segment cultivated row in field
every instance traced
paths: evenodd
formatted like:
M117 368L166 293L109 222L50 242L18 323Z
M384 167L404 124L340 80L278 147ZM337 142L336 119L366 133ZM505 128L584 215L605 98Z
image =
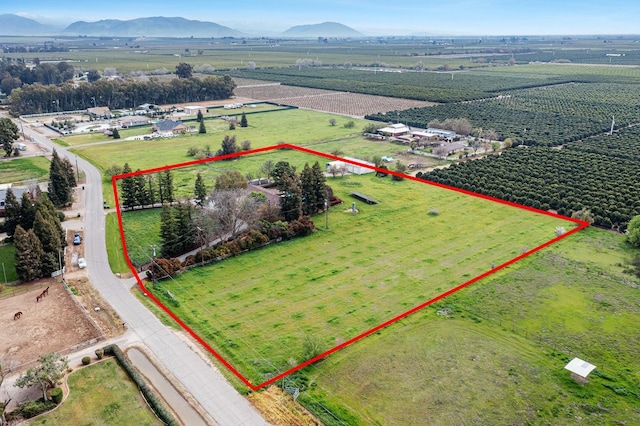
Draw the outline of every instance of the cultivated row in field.
M500 155L454 165L446 169L437 170L421 175L426 179L543 209L554 209L562 214L569 215L585 208L591 210L596 224L607 228L620 226L623 231L628 221L634 216L640 214L640 202L637 195L640 191L640 176L638 172L638 161L640 157L640 131L637 126L615 135L569 144L560 150L542 147L506 151Z
M640 111L640 95L628 84L609 84L591 83L589 84L572 84L518 91L510 95L488 100L438 105L430 108L417 108L399 112L400 120L413 126L424 127L433 119L444 120L448 118L464 117L469 119L473 126L485 129L492 128L503 138L512 138L520 144L551 146L574 141L610 130L612 119L615 115L617 127L637 122ZM391 113L370 115L365 118L382 121L387 121L397 116L396 111Z
M234 92L239 96L259 100L265 100L320 111L360 117L377 112L425 107L434 104L427 102L346 92L339 92L326 90L283 85L275 83L266 85L263 80L262 84L255 84L237 87Z

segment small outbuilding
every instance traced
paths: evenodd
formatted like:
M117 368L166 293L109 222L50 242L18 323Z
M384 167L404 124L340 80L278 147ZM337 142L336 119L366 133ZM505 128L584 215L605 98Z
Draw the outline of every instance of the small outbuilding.
M597 367L589 363L578 358L573 358L564 368L571 372L571 378L577 382L583 384L588 382L587 376Z

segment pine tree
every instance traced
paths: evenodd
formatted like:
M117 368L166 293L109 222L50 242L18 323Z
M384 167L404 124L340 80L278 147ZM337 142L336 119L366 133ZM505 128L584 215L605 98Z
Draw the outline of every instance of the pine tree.
M204 121L200 121L198 133L201 134L206 134L206 125L205 127Z
M173 178L171 170L167 169L160 173L159 178L160 193L162 197L160 201L164 203L165 202L172 203L175 201L174 197Z
M248 127L248 122L246 116L246 115L243 111L240 122L240 126L244 128Z
M136 199L134 187L135 183L132 177L127 177L122 179L121 187L122 193L122 203L123 207L128 208L133 208L136 203ZM133 172L128 163L125 163L123 169L123 174L127 174Z
M284 173L280 189L282 192L280 199L281 214L286 222L297 219L301 216L302 210L302 192L299 180L295 175L292 177Z
M73 188L77 186L76 174L72 165L68 158L64 158L63 162L62 160L64 170L65 170L68 182L69 182L70 188Z
M42 276L42 260L44 256L44 252L40 241L32 230L26 231L19 224L16 228L14 236L16 262L15 266L18 277L22 282L27 282Z
M55 225L47 215L47 217L37 210L33 226L33 231L40 241L41 243L44 254L42 258L42 275L47 276L60 268L59 261L62 257L58 255L62 245L60 239L60 235Z
M302 213L305 215L311 215L317 213L317 208L315 176L313 171L307 162L305 165L300 175L300 185L302 193Z
M147 182L148 184L147 189L147 193L149 200L149 204L153 205L157 202L156 193L154 186L154 182L153 175L149 174L148 176L147 174Z
M185 252L192 248L196 241L197 232L194 228L192 217L192 210L193 208L191 204L181 202L176 207L173 214L175 218L176 226L176 233L179 237L179 239L174 246L176 251L175 254L180 254Z
M178 240L179 236L177 232L177 224L171 206L165 203L163 206L160 219L161 221L160 227L161 253L162 257L170 257L176 253L175 245Z
M113 139L120 139L120 137L121 137L117 128L113 128L112 131L112 135Z
M35 217L36 209L36 205L31 198L30 193L26 192L22 194L21 205L21 214L20 218L19 223L24 229L32 229ZM43 192L39 192L38 198L43 196Z
M47 195L43 193L36 201L35 205L34 218L35 223L35 215L38 211L42 216L53 224L55 229L58 234L58 238L60 242L60 249L64 250L64 248L66 245L66 234L61 224L60 218L58 212L55 207L49 199Z
M54 148L50 168L49 176L50 180L48 187L49 198L55 206L63 206L67 204L71 201L71 187L68 178L67 171L62 161L58 155L56 150Z
M218 153L218 155L223 155L232 154L238 151L236 143L236 139L235 135L233 136L225 135L222 142L221 146L221 150Z
M207 192L203 177L199 172L196 177L195 185L194 190L194 194L197 201L198 205L202 206L206 198Z
M135 196L136 206L143 206L150 204L148 192L144 175L138 174L132 178L133 180L133 188ZM137 170L139 173L140 169Z
M202 122L204 117L203 116L202 110L198 110L197 117L197 122Z
M6 193L5 200L5 230L8 236L12 236L15 231L17 226L20 225L22 212L21 206L16 197L13 191L9 188Z
M6 158L10 156L13 150L12 148L13 142L19 138L19 130L16 124L9 118L0 118L0 148L4 149Z
M316 211L323 210L328 196L328 189L326 183L326 177L323 170L318 161L316 161L312 167L313 172L315 180L315 187Z

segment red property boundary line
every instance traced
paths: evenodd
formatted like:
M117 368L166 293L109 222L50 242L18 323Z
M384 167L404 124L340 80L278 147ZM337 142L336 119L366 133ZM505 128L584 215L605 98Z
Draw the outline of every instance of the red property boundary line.
M162 309L250 389L256 391L277 381L319 360L424 308L484 278L589 226L588 222L566 217L549 211L545 211L484 195L407 175L394 171L374 167L352 160L285 143L277 145L231 154L197 160L123 174L111 177L115 200L115 205L118 217L119 229L126 261L144 294L149 297ZM119 179L217 161L259 153L272 151L281 149L290 149L336 161L340 161L426 184L450 190L467 195L511 206L516 208L565 220L578 226L557 237L526 252L502 264L394 317L373 328L358 335L329 350L259 384L255 385L241 374L215 350L201 338L166 306L152 293L147 290L130 259L123 228L122 215L118 193L117 183Z

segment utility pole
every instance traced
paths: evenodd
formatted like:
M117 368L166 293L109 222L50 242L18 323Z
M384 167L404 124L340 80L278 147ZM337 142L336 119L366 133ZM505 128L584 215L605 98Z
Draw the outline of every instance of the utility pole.
M157 257L156 256L156 246L157 245L153 244L149 246L153 249L153 258Z

